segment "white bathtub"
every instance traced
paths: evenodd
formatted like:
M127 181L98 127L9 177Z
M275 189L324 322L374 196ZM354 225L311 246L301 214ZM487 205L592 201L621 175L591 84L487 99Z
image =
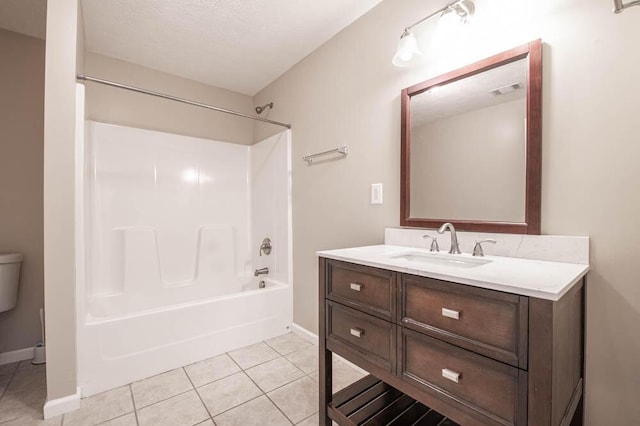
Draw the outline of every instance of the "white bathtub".
M85 113L79 112L76 145L76 272L78 383L83 396L88 396L286 333L292 324L291 161L290 131L286 131L250 147L159 132L91 122L81 125ZM270 256L259 255L258 248L265 237L270 237L274 247ZM269 278L253 277L253 270L269 267ZM84 88L78 85L78 105L82 104ZM260 280L265 279L266 288L258 289Z
M288 332L292 321L290 286L267 278L252 278L250 290L209 299L125 315L97 317L88 312L79 332L79 379L83 397L88 396L248 345ZM264 279L266 287L260 290L257 283Z

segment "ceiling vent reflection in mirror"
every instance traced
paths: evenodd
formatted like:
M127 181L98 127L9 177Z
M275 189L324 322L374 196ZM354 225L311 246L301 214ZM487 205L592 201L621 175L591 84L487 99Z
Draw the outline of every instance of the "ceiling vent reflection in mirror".
M521 83L512 83L507 85L506 85L489 91L489 93L495 96L503 95L508 93L513 92L521 88L522 87Z

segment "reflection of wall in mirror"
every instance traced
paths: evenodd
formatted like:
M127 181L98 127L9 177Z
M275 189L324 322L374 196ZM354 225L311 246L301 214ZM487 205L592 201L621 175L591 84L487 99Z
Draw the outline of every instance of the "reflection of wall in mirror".
M526 98L521 99L438 120L411 130L411 206L411 217L456 220L472 220L524 222L525 194L525 136Z

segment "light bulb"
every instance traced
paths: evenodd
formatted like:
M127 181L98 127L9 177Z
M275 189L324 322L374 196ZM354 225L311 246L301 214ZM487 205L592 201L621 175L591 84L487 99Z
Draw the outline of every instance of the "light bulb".
M407 67L412 65L422 57L422 55L418 47L418 44L412 32L407 29L405 29L398 44L397 50L392 62L395 66L402 67Z

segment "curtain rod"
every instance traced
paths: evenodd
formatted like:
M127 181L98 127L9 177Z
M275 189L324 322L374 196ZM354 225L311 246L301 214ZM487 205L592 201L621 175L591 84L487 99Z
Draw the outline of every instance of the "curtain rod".
M77 75L77 80L92 82L131 91L139 93L153 96L186 104L216 111L232 115L255 120L288 128L291 129L291 125L235 111L198 102L170 95L152 91L124 84L102 79L84 75Z

